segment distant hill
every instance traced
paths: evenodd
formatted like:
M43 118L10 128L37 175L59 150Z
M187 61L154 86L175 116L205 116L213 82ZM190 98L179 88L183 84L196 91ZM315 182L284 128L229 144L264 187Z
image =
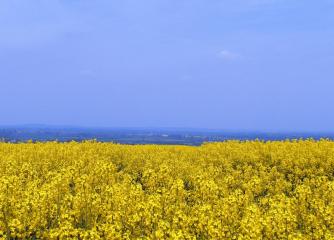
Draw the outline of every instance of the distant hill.
M171 144L194 145L200 145L204 142L221 141L232 139L245 140L252 140L256 139L267 140L277 140L307 138L312 138L316 139L325 138L334 139L334 133L304 133L300 132L296 133L289 132L285 133L255 132L229 131L208 129L164 128L92 128L84 127L62 126L52 126L37 124L29 124L31 125L9 126L0 126L0 140L10 142L18 142L31 140L38 141L81 141L90 139L94 139L105 142L114 142L128 144Z

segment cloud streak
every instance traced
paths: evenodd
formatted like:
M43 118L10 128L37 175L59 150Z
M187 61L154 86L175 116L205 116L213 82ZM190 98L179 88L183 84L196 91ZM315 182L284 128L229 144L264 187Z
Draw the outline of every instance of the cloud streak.
M219 53L219 57L225 60L236 60L241 58L241 55L237 53L229 51L230 50L223 49L225 50L221 50Z

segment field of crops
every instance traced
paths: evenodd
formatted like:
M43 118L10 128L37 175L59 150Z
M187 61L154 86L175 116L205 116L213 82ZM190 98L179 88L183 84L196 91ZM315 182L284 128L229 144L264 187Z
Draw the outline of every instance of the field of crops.
M251 141L247 142L232 141L205 144L200 147L144 145L130 146L90 141L81 143L59 143L55 142L10 144L0 142L0 239L189 239L334 239L334 142L327 140L302 140L298 141L272 142Z

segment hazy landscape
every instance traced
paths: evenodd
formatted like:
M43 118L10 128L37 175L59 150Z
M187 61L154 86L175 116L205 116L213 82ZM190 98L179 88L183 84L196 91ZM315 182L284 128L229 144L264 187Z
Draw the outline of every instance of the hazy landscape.
M319 139L323 138L328 139L334 139L334 133L312 132L269 132L247 131L233 131L205 129L164 128L97 128L61 126L35 125L26 125L22 126L0 127L0 139L5 142L25 142L30 140L37 141L58 141L62 142L73 141L95 140L105 142L111 142L125 144L159 144L182 145L190 145L197 146L207 142L216 142L228 140L261 140L270 141L292 139L306 139L308 138Z

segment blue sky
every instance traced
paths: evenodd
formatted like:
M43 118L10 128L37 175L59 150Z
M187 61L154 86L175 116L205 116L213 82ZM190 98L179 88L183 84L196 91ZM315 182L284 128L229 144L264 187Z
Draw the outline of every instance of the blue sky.
M122 127L172 127L215 128L233 130L293 131L334 131L334 0L311 1L307 0L112 0L0 0L0 125L34 123L64 125Z

